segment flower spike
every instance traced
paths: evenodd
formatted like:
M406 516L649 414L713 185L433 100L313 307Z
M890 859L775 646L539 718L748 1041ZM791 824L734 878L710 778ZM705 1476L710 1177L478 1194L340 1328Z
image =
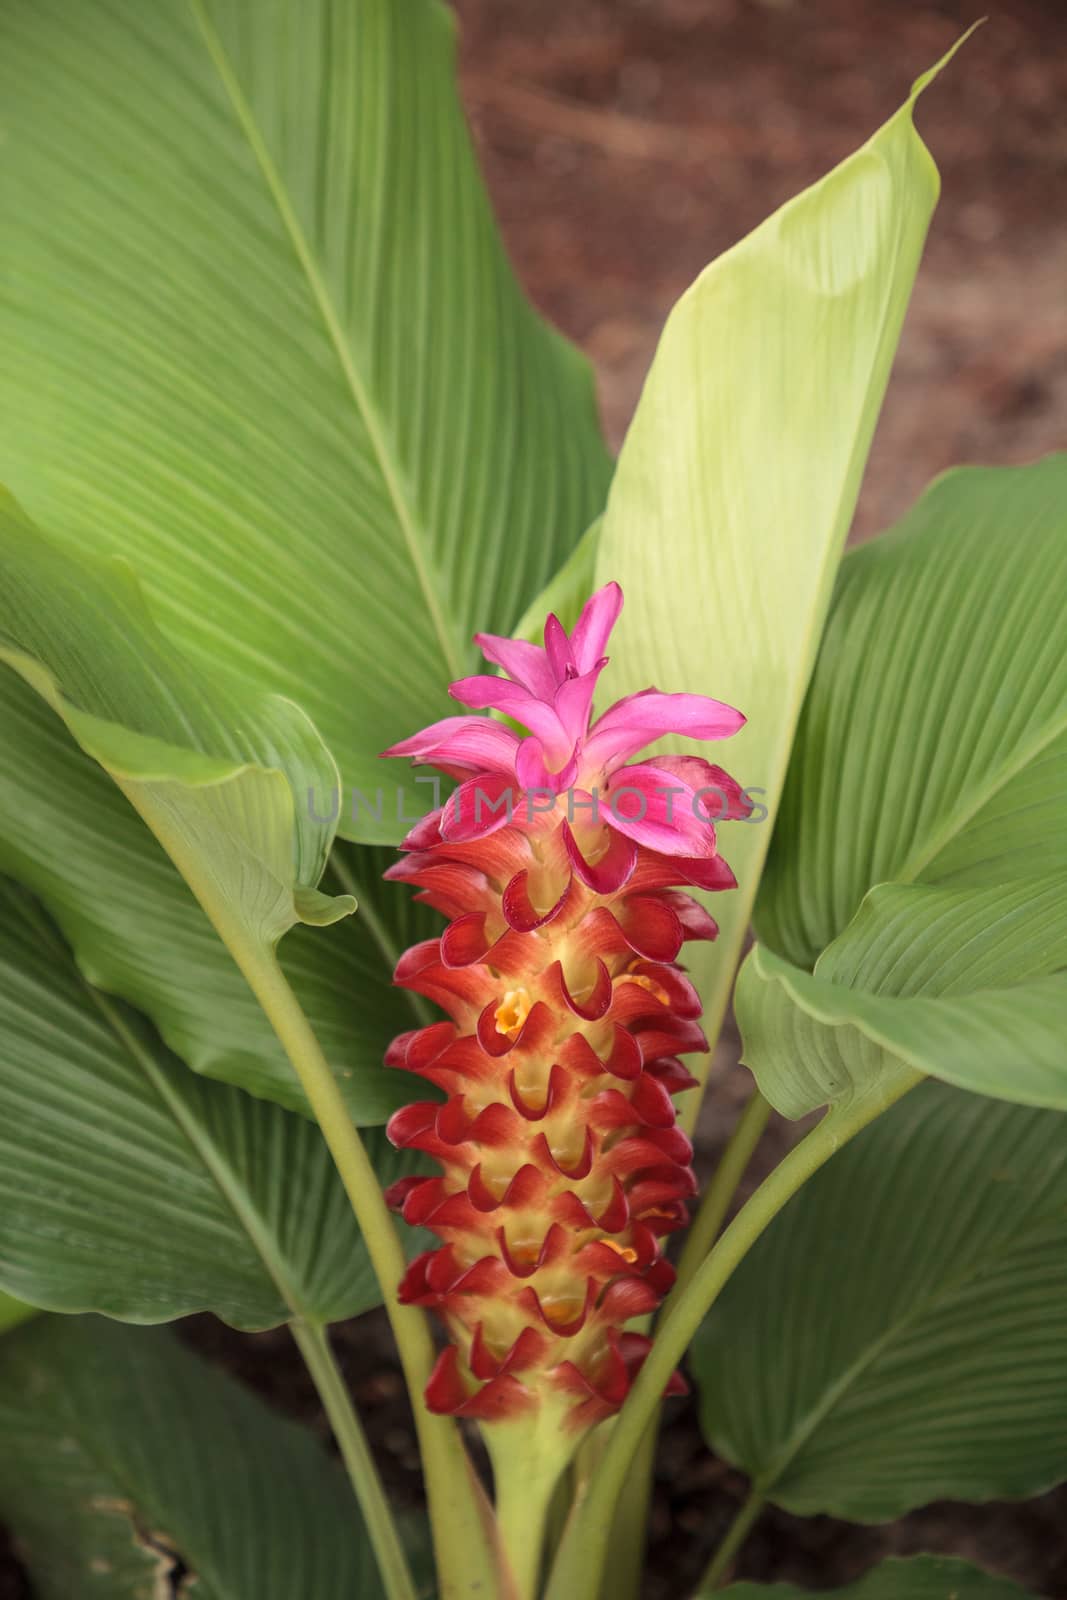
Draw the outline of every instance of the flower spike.
M388 878L410 884L450 920L442 937L415 946L398 964L395 981L440 1005L450 1018L394 1040L386 1061L445 1090L446 1102L415 1102L391 1118L392 1142L433 1156L441 1174L402 1180L389 1191L390 1204L441 1242L411 1263L399 1296L439 1312L450 1339L426 1391L431 1409L480 1419L492 1428L508 1420L573 1445L586 1429L620 1408L649 1345L624 1325L656 1308L673 1280L663 1240L687 1221L687 1202L695 1190L689 1141L677 1126L672 1096L695 1082L678 1057L706 1047L697 996L676 959L685 940L715 938L716 924L689 889L729 889L734 878L718 854L716 823L745 817L751 808L736 781L695 754L626 763L644 747L669 732L704 741L730 736L744 724L739 711L704 696L647 690L624 699L593 721L593 699L623 595L613 582L591 597L569 635L554 615L546 621L543 647L482 633L476 637L488 661L506 675L474 675L451 685L452 696L470 708L504 712L527 733L480 715L447 717L385 752L439 768L460 785L443 808L414 829Z

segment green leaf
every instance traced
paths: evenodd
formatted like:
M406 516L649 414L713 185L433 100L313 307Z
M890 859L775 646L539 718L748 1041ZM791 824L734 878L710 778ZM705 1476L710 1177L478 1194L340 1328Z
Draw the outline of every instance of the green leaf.
M1067 598L1067 454L1023 468L961 468L938 479L894 529L846 557L800 730L758 908L759 931L781 955L806 966L845 928L870 886L885 881L978 887L1067 870L1067 813L1060 803L1067 774L1067 666L1060 635Z
M70 556L44 537L8 499L0 507L0 654L59 715L83 750L104 767L159 840L245 976L255 986L274 981L276 942L295 923L327 924L355 909L355 899L344 893L331 898L317 889L333 835L333 824L308 804L308 792L336 771L314 727L292 702L239 688L192 665L157 629L127 568L120 561ZM187 975L179 970L151 985L141 980L146 952L123 956L158 906L145 904L117 948L103 956L103 980L133 997L175 1030L174 983ZM103 945L100 924L116 916L92 906L97 874L75 896L70 885L78 879L61 857L51 887L38 862L27 873L68 921L87 913L93 929L79 940L89 962ZM244 1057L224 1053L226 1074L291 1104L303 1104L291 1070L275 1049L244 1073ZM378 1070L345 1078L346 1063L333 1059L357 1111L381 1119L398 1093ZM336 1034L346 1026L339 993L326 1012ZM370 1077L370 1104L359 1107L360 1088ZM52 828L51 849L65 851L66 841ZM51 805L66 816L67 795L59 793ZM104 834L88 850L94 862ZM156 961L167 972L165 947ZM136 898L135 881L125 891Z
M378 1600L382 1593L368 1537L342 1477L310 1434L270 1413L259 1400L185 1350L165 1330L133 1330L91 1319L46 1319L0 1344L0 1517L12 1527L40 1600L142 1600L170 1595L176 1600L311 1600Z
M333 823L320 821L306 794L329 783L337 771L318 733L299 707L274 695L241 693L226 679L199 670L159 632L144 603L136 579L123 561L69 555L31 523L8 495L0 500L0 654L59 714L83 749L106 769L155 833L215 922L257 946L270 949L298 921L324 926L355 909L351 897L330 898L316 891L333 837Z
M857 1085L895 1059L988 1095L1067 1107L1067 1068L1061 1043L1067 1020L1067 666L1060 638L1067 601L1067 456L1022 469L966 469L941 478L893 531L847 556L809 695L757 910L758 947L740 976L737 1000L747 1060L770 1100L795 1116Z
M754 1069L762 1092L782 1113L793 1117L857 1091L903 1066L979 1092L1022 1103L1067 1109L1067 915L1067 872L1039 880L1025 880L986 890L962 890L886 885L871 890L846 933L826 950L813 977L758 945L741 972L735 998L746 1062Z
M312 1123L234 1088L198 1079L170 1054L134 1012L96 991L79 975L61 941L26 893L8 886L0 922L0 1282L5 1290L48 1309L70 1312L97 1310L128 1321L157 1322L206 1308L239 1327L264 1328L298 1313L323 1321L354 1315L381 1301L367 1253L325 1145ZM381 1134L367 1137L385 1181L405 1170Z
M254 996L172 862L100 766L79 749L58 717L14 672L0 667L0 869L25 884L47 904L92 985L128 1001L151 1017L168 1045L196 1072L227 1081L306 1113L304 1094ZM384 1071L381 1057L391 1037L419 1020L407 996L389 983L396 958L406 944L433 933L434 918L399 887L374 883L386 865L386 851L350 846L345 859L356 868L334 886L359 889L360 912L326 932L297 926L280 946L280 964L315 1029L357 1123L380 1123L412 1093L405 1074Z
M37 1309L17 1300L6 1294L0 1292L0 1332L4 1332L13 1328L37 1314Z
M790 749L872 435L939 185L937 172L913 125L914 101L930 75L918 82L904 106L868 143L705 270L672 311L619 461L603 523L597 566L599 580L616 578L626 593L612 688L631 693L647 686L708 694L739 707L748 725L715 755L767 808L761 821L723 830L723 851L737 874L741 891L716 898L719 943L693 960L712 1032L721 1020L769 839Z
M1067 1339L1067 1123L1060 1113L1013 1106L928 1083L920 1085L839 1153L803 1188L741 1264L699 1332L691 1353L705 1434L713 1449L748 1471L758 1492L797 1515L828 1513L860 1521L886 1521L934 1499L980 1500L1033 1496L1067 1477L1067 1390L1063 1355Z
M0 313L0 475L70 550L119 551L134 563L165 631L207 668L233 670L247 683L292 697L312 717L339 761L345 788L388 797L382 822L342 810L341 831L371 840L397 839L396 772L376 752L448 708L445 683L470 668L473 629L507 630L602 507L609 472L586 363L535 315L519 291L497 236L454 89L454 22L443 6L421 0L399 7L390 0L159 0L148 19L139 0L88 0L73 13L65 0L14 0L0 22L0 87L4 108L0 243L6 288Z
M830 1591L819 1591L827 1600L1028 1600L1026 1592L1008 1578L985 1572L965 1561L932 1555L920 1555L907 1559L890 1559L871 1570L856 1582ZM815 1592L787 1584L738 1583L720 1592L723 1600L815 1600Z
M602 521L599 517L587 530L569 558L530 605L512 631L514 636L542 645L545 620L553 612L568 631L572 630L584 604L596 587Z

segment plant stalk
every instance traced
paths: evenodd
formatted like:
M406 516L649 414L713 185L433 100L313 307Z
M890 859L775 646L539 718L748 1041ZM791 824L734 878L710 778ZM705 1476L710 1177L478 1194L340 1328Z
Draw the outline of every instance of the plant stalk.
M496 1499L496 1513L502 1547L506 1555L513 1586L514 1600L536 1600L546 1541L547 1523L559 1475L542 1476L533 1471L526 1481L509 1474L500 1485Z
M601 1587L601 1600L636 1600L647 1533L648 1506L651 1494L659 1423L658 1411L642 1438L618 1502ZM690 1230L680 1262L675 1290L683 1289L712 1247L752 1155L767 1124L771 1108L757 1089L743 1110L710 1181ZM668 1300L661 1315L667 1316L672 1300Z
M638 1600L641 1589L648 1535L648 1519L659 1436L660 1416L658 1410L647 1427L636 1452L615 1508L611 1533L600 1580L599 1600Z
M745 1171L768 1123L771 1107L757 1088L746 1105L729 1139L688 1232L679 1262L677 1278L672 1295L663 1308L661 1322L670 1314L670 1310L714 1245Z
M500 1582L499 1567L490 1546L491 1513L453 1419L432 1414L425 1404L424 1389L434 1363L434 1349L426 1317L419 1309L401 1305L396 1294L406 1265L400 1241L369 1158L315 1034L273 955L249 950L247 944L227 941L297 1074L334 1161L360 1227L381 1291L396 1343L413 1410L425 1478L441 1600L465 1600L496 1595Z
M417 1591L372 1453L330 1345L328 1333L322 1324L298 1319L291 1324L292 1333L314 1383L327 1416L359 1504L375 1556L387 1600L417 1600Z
M699 1585L696 1600L709 1600L726 1575L765 1505L765 1498L753 1489L737 1512L725 1536L709 1561Z
M572 1600L576 1595L597 1594L618 1496L645 1431L672 1374L703 1319L731 1275L783 1206L832 1155L906 1092L922 1080L924 1075L903 1067L866 1093L832 1109L759 1186L678 1295L673 1291L652 1348L617 1419L602 1460L584 1503L571 1516L545 1595L545 1600Z

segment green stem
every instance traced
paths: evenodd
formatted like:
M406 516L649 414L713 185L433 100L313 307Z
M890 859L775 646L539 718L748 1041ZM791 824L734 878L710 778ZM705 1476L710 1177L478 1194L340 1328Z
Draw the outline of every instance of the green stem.
M615 1509L613 1524L600 1583L599 1600L637 1600L641 1590L648 1531L648 1515L659 1435L659 1416L658 1411L646 1429L632 1462Z
M518 1420L511 1426L503 1419L483 1429L483 1438L492 1464L497 1531L507 1574L512 1584L506 1600L536 1600L545 1552L549 1520L558 1486L573 1478L569 1470L575 1445L574 1436L565 1429L567 1401L546 1399L535 1419Z
M725 1148L689 1230L680 1260L674 1292L663 1311L666 1316L714 1245L738 1187L769 1120L771 1107L757 1088L747 1103Z
M757 1490L752 1490L734 1518L724 1538L708 1563L698 1588L697 1600L708 1600L726 1574L766 1504L764 1498Z
M740 1262L785 1204L837 1150L922 1079L922 1074L901 1067L886 1080L847 1104L838 1105L790 1152L748 1200L678 1296L673 1293L652 1348L617 1419L608 1446L584 1504L576 1509L566 1530L544 1600L571 1600L578 1595L596 1594L611 1530L615 1505L633 1459L668 1382L708 1310Z
M332 1352L327 1331L321 1324L297 1320L291 1324L292 1332L322 1402L362 1512L387 1600L417 1600L417 1592L388 1501L364 1432Z
M498 1569L488 1542L489 1511L453 1419L428 1412L423 1393L435 1360L427 1318L419 1309L402 1305L396 1293L407 1263L377 1177L316 1036L275 959L239 940L226 942L263 1009L298 1076L336 1166L358 1222L381 1290L396 1343L414 1414L426 1484L441 1600L494 1595L498 1585Z
M772 1108L757 1089L746 1105L718 1163L687 1236L687 1242L679 1264L675 1295L684 1289L712 1247L752 1155L766 1127ZM601 1589L603 1600L634 1600L638 1591L647 1529L648 1505L651 1495L658 1431L658 1414L645 1432L628 1473L616 1510ZM663 1309L666 1317L675 1301L674 1296Z
M513 1587L514 1600L536 1600L546 1538L547 1521L559 1475L540 1476L536 1472L524 1481L515 1475L509 1475L499 1484L495 1507L502 1548L506 1554Z

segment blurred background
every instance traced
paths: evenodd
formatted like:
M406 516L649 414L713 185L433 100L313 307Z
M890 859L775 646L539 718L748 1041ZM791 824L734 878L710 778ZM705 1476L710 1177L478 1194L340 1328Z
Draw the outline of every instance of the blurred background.
M613 446L621 441L668 309L701 268L860 144L901 104L914 80L986 11L989 19L920 103L916 121L942 172L943 188L858 511L856 533L869 536L904 510L933 475L956 462L1015 463L1067 444L1067 0L646 0L460 0L462 87L498 215L519 274L538 306L585 349L596 367L604 420Z
M861 143L900 105L912 82L984 11L980 0L458 0L462 89L498 216L519 274L537 305L587 352L594 365L607 434L619 445L670 305L706 264ZM990 0L987 22L918 107L917 122L941 169L944 186L857 513L855 537L870 536L904 511L933 475L956 462L1018 463L1067 444L1067 0ZM823 1517L801 1522L769 1508L745 1547L738 1575L826 1589L846 1583L886 1554L932 1549L965 1556L1013 1576L1050 1600L1067 1600L1067 1490L1022 1505L932 1506L884 1528L854 1528ZM707 1453L689 1408L671 1403L659 1460L644 1600L682 1600L745 1494L745 1481ZM403 1391L382 1317L377 1314L337 1330L338 1349L392 1493L409 1505L419 1498L418 1463ZM288 1412L327 1434L313 1391L285 1330L244 1338L203 1317L183 1324L183 1336ZM749 1087L729 1029L721 1048L697 1151L704 1178ZM0 1600L30 1600L31 1592L0 1529ZM769 1167L790 1135L778 1125L759 1164Z

